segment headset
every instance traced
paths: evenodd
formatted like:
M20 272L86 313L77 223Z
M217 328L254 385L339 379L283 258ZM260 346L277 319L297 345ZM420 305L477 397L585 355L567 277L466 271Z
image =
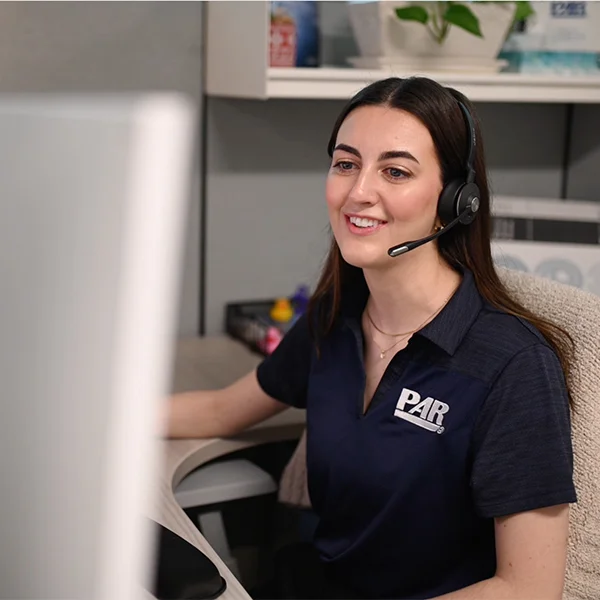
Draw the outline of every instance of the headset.
M470 224L476 217L480 206L480 191L475 181L475 172L474 165L476 146L476 132L473 118L466 106L459 101L459 106L463 114L467 128L469 144L466 165L466 178L453 180L444 187L439 197L437 210L442 226L438 231L422 239L402 243L393 247L388 250L388 256L395 257L404 254L443 235L459 223L466 225Z

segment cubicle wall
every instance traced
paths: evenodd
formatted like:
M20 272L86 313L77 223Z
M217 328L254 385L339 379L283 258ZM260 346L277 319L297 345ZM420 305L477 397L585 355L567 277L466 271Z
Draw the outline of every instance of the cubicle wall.
M598 184L598 174L600 170L600 105L595 104L591 105L580 105L576 106L573 113L572 128L570 139L571 140L567 173L567 197L572 198L600 201L600 188Z

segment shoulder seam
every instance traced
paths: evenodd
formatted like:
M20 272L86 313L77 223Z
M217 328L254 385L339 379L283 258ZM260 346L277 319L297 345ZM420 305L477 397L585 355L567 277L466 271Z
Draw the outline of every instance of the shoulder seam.
M490 313L494 313L515 319L523 329L524 329L530 334L534 336L537 341L543 345L548 346L548 343L540 332L530 323L525 319L516 315L511 314L496 308L486 302L484 305L485 310Z

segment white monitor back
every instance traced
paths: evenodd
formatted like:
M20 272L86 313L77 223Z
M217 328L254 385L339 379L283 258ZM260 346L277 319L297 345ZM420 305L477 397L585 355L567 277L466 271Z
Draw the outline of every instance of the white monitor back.
M78 96L0 96L0 272L2 279L0 355L2 395L0 426L0 470L2 486L0 505L0 599L113 599L139 597L139 586L147 582L152 549L143 517L158 459L153 441L160 401L167 392L182 245L181 241L192 156L194 114L185 100L176 96L150 94L129 98Z

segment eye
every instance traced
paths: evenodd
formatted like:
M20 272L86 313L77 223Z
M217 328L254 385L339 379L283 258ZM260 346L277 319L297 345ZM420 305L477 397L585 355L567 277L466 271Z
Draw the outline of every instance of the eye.
M388 176L391 180L398 180L409 177L408 173L398 168L394 167L390 167L383 170Z
M355 167L354 163L353 163L349 161L341 160L337 162L336 162L334 166L334 169L340 172L344 172L346 173L351 172L354 168Z

